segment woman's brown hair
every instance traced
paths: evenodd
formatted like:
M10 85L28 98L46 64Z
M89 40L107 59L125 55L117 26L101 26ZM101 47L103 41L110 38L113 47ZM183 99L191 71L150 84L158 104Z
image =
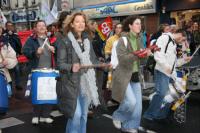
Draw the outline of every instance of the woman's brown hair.
M72 22L73 23L76 16L83 16L83 17L85 21L85 25L86 27L85 28L87 29L87 19L86 15L82 12L77 12L75 13L68 17L70 18L68 19L64 22L64 32L66 35L69 31L73 31L74 32L73 28L71 26Z
M157 31L164 32L164 29L169 26L171 26L169 24L165 23L161 24L160 23L159 30Z
M63 23L67 17L71 14L71 12L65 11L63 11L62 13L61 11L57 24L59 30L63 28Z
M129 25L132 25L135 20L138 19L142 19L138 16L135 16L134 15L127 17L123 22L123 27L122 27L124 32L129 32L130 30Z

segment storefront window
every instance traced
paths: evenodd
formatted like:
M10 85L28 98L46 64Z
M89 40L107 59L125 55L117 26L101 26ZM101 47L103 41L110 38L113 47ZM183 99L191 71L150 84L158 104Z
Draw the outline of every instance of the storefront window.
M183 28L188 25L192 25L193 22L200 22L200 9L195 9L197 10L189 10L179 11L171 12L171 18L175 18L177 26L180 28Z

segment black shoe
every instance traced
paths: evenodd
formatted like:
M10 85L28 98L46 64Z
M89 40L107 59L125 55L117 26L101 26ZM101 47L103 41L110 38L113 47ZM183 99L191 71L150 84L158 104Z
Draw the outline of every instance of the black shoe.
M153 118L150 118L142 117L142 123L146 124L144 125L149 125L150 124L155 123Z
M108 113L108 108L106 106L100 105L95 109L96 111L97 112L101 114L105 114Z
M171 122L171 120L169 119L156 119L154 120L156 123L163 124L170 124Z
M148 130L146 129L150 130L154 130L153 131L157 129L158 124L153 120L155 119L151 119L145 118L143 116L141 123L141 125L144 129L144 131L141 131L143 132L147 132L145 130Z
M88 118L90 119L94 118L94 112L91 110L89 110L88 113Z
M147 122L153 122L154 120L155 119L151 119L149 118L143 117L143 120Z
M20 91L24 89L20 86L18 85L17 84L15 88L17 88L15 89Z
M0 118L2 118L8 114L5 112L0 112Z

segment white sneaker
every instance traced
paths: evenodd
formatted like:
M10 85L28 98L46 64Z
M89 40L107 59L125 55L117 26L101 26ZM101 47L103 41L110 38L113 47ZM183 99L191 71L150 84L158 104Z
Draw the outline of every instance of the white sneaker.
M45 118L45 122L49 124L53 122L53 119L49 118Z
M135 129L122 129L123 132L132 133L137 133L139 132Z
M39 118L37 117L33 117L32 120L32 124L38 124L39 122Z
M121 129L121 122L117 120L113 120L113 125L116 127L114 128Z
M53 122L53 119L49 118L46 118L40 117L39 121L41 122L45 122L49 124Z
M45 119L47 118L40 117L39 122L45 122Z
M110 107L118 105L119 104L112 102L110 99L107 103L107 106Z

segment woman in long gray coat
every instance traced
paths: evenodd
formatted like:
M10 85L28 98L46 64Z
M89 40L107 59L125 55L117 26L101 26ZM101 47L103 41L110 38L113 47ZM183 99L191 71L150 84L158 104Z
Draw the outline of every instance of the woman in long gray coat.
M142 46L139 34L141 30L141 19L135 16L128 16L130 17L126 18L123 24L123 30L128 33L125 37L121 37L117 45L116 50L119 62L113 74L113 90L112 95L113 99L121 103L120 104L119 108L113 113L113 123L116 128L120 129L124 132L137 133L137 131L140 125L140 122L142 110L142 101L141 86L139 78L139 69L141 56L136 56L132 53L142 48ZM147 50L147 55L150 55L150 50ZM123 39L126 39L127 44L125 44L125 40Z
M60 71L60 79L58 79L57 86L58 103L61 110L65 115L68 119L66 127L66 133L86 133L86 128L88 108L90 103L96 106L99 104L98 94L97 91L95 73L94 69L81 69L81 65L92 65L95 61L95 55L90 43L90 42L85 33L86 25L86 17L84 13L78 12L69 17L69 21L66 25L65 30L67 34L64 39L65 43L59 43L57 46L57 66Z

